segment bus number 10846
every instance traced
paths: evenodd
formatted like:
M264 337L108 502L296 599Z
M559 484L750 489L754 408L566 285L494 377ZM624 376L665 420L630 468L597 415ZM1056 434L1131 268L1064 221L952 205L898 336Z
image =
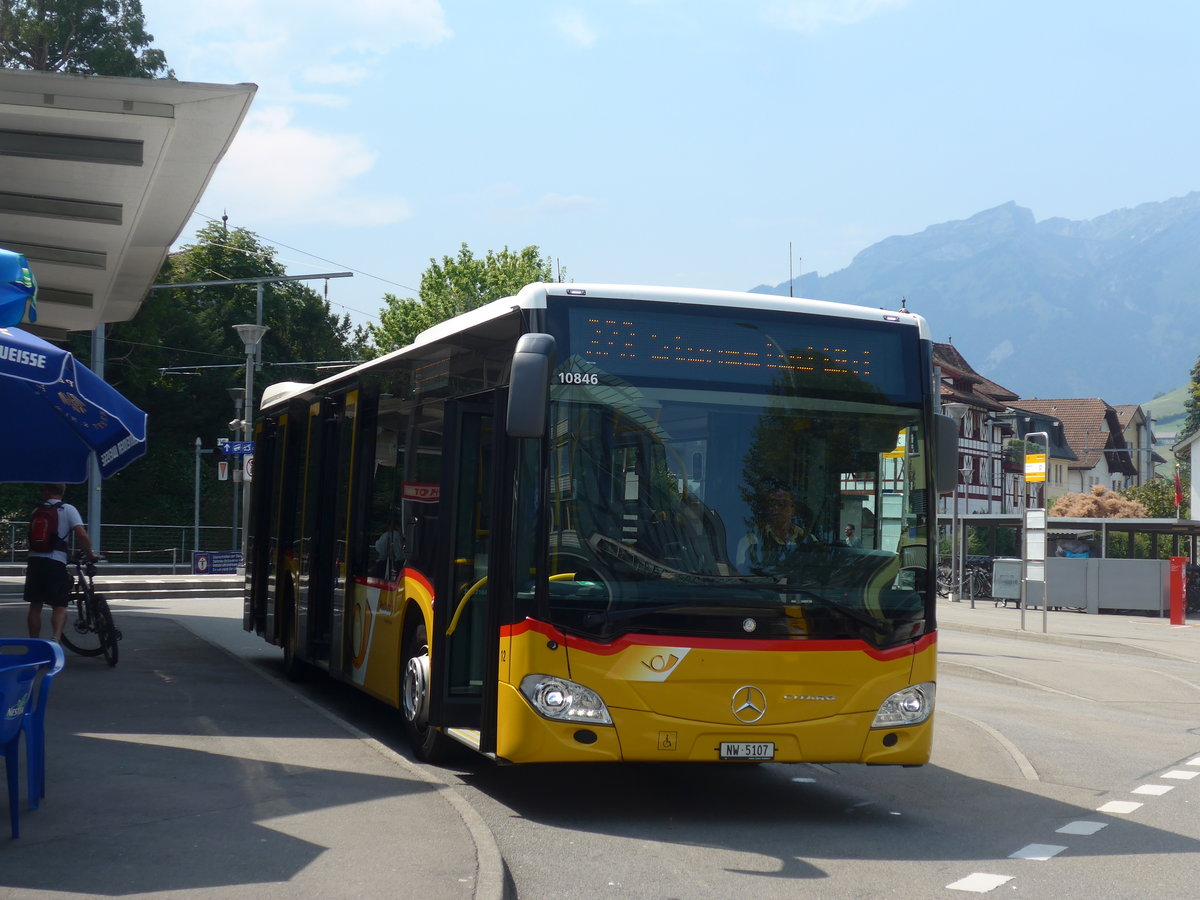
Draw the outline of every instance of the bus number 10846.
M599 377L597 373L567 372L558 372L558 380L560 384L583 385L592 385L599 384Z

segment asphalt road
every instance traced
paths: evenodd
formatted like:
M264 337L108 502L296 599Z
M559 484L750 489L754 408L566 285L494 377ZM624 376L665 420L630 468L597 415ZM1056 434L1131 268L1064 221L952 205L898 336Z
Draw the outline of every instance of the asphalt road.
M441 773L490 827L507 865L514 896L529 898L927 897L974 893L1041 898L1200 897L1200 668L1194 662L1050 644L1009 636L948 631L941 631L937 732L933 764L919 769L779 765L498 767L470 756ZM343 686L318 680L303 688L310 697L405 754L395 713ZM263 667L275 664L255 638L240 633L233 616L216 608L189 611L188 626Z

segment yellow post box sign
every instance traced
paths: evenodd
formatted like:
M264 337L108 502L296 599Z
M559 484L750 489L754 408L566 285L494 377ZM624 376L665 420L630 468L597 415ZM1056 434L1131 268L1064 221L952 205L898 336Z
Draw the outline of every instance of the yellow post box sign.
M898 434L896 446L894 450L885 452L881 455L885 458L902 459L905 457L907 446L907 429L901 429Z
M1047 456L1044 452L1038 454L1026 454L1024 467L1025 475L1026 482L1046 482L1047 460Z

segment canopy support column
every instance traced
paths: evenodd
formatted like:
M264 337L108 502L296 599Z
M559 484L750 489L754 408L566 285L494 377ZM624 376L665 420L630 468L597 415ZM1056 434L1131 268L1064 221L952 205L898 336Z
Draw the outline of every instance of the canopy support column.
M88 493L88 517L87 528L92 547L93 553L98 554L102 553L101 532L102 494L102 479L96 454L92 453L89 460ZM91 343L91 370L103 380L105 364L105 323L100 323L92 330Z

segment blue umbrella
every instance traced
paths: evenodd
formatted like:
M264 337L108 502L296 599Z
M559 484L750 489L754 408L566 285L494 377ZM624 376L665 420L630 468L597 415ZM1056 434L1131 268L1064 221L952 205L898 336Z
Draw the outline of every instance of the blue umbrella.
M7 431L0 443L0 482L80 483L86 480L90 455L95 452L102 477L110 477L146 452L146 415L68 352L18 328L0 328L0 427Z
M30 322L36 322L36 281L24 255L0 248L0 328L19 324L24 317L28 305Z

